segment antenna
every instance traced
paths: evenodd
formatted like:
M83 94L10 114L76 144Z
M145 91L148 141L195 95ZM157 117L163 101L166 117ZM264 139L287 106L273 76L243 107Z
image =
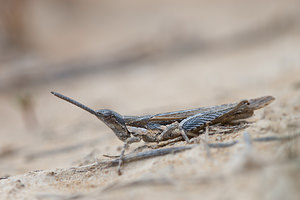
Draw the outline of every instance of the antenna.
M97 115L95 110L92 109L78 102L77 101L63 95L59 93L55 92L52 91L51 93L57 97L62 99L81 108L85 110L94 115Z

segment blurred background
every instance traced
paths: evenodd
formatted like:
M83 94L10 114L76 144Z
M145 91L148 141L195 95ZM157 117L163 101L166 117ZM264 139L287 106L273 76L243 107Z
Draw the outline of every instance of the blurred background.
M211 55L217 55L241 50L246 51L252 49L270 46L273 42L289 35L299 33L299 0L279 1L264 0L260 1L230 0L222 1L214 0L209 2L205 1L167 1L127 0L118 3L104 0L98 1L63 0L53 1L19 0L1 0L0 43L1 78L0 89L4 92L33 86L49 84L58 81L75 78L81 78L92 74L97 75L117 70L135 71L158 66L163 62L174 62L193 57L205 57ZM169 78L167 73L164 79ZM187 70L186 74L192 73ZM298 56L296 51L294 56Z
M84 0L0 0L0 138L0 176L9 176L34 170L74 166L88 155L118 154L118 147L122 145L107 127L89 114L51 95L49 91L56 91L73 98L95 109L108 108L127 115L141 115L238 101L242 99L273 94L277 99L277 111L285 114L293 112L299 113L300 65L300 0L214 0L210 1L198 0L159 0L155 1L145 0L101 1ZM276 126L271 133L278 133L283 130Z

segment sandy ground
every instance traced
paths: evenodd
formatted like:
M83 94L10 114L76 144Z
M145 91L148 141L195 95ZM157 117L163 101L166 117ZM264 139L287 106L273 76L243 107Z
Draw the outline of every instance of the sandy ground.
M296 23L299 18L290 23L286 23L286 19L294 19L293 11L300 7L296 0L291 2L295 4L274 6L265 12L257 6L257 15L250 21L232 17L227 19L236 30L232 30L226 26L215 26L202 23L202 27L216 30L215 35L210 35L200 31L206 40L202 44L197 30L190 32L173 36L166 41L160 33L154 33L145 40L139 33L146 33L149 29L139 30L118 40L125 47L109 54L104 50L114 38L106 37L107 44L96 49L103 53L97 61L99 68L85 60L76 65L62 64L60 55L38 59L32 67L33 73L28 73L24 70L16 70L17 62L6 62L2 65L0 103L1 120L0 145L0 199L168 199L296 199L300 199L300 153L299 138L286 141L276 141L260 143L254 143L250 146L243 142L243 131L237 133L213 135L209 138L210 143L218 142L241 141L237 145L224 149L210 149L210 157L202 146L183 152L129 163L122 166L123 176L117 176L116 167L95 170L88 168L97 162L107 160L102 154L118 155L123 143L99 120L87 113L50 95L52 90L65 94L93 108L108 108L127 115L142 115L228 103L271 94L277 99L269 106L256 112L251 120L255 122L246 130L252 138L271 136L282 136L300 134L300 25ZM191 11L189 18L180 18L189 27L190 18L198 17L193 10L194 4L189 4ZM279 32L272 23L277 16L284 18ZM171 10L158 9L156 18L159 18ZM40 67L60 62L60 67ZM142 142L131 146L129 152L142 145ZM78 66L86 63L91 64L83 70ZM133 18L130 14L123 22L128 23ZM243 35L244 28L254 34ZM171 146L187 145L184 141ZM26 76L25 81L19 81L22 76ZM118 29L111 30L118 36ZM78 56L78 49L72 56ZM49 62L50 57L57 62ZM66 76L58 77L61 72ZM228 28L235 34L229 34ZM134 40L134 45L127 45ZM184 45L184 50L177 48Z

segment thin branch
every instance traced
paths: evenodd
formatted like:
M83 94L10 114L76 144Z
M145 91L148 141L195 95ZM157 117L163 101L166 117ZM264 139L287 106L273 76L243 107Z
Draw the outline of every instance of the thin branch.
M156 149L143 152L133 153L124 156L123 159L123 163L127 163L139 160L161 156L169 154L174 154L176 153L185 151L199 146L203 146L203 144L193 144L191 145L181 146L177 147L173 147L160 149ZM291 140L300 136L300 133L296 134L287 136L270 136L252 139L253 142L258 142L281 141ZM233 146L241 141L236 140L231 142L213 143L207 143L206 146L207 144L209 148L225 148ZM100 162L96 163L99 165L106 165L106 167L116 166L119 162L119 158L113 160Z

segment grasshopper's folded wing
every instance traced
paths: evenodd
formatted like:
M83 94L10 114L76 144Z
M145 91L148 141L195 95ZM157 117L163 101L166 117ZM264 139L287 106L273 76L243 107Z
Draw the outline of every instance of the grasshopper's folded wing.
M232 103L230 104L225 104L216 106L206 107L197 108L193 109L185 110L170 112L162 113L153 115L139 116L138 117L134 116L124 116L124 119L127 125L133 125L141 127L146 127L150 123L165 125L176 121L180 122L185 119L191 116L193 116L202 113L216 113L221 112L224 110L229 110L234 108L240 103ZM249 110L256 110L266 106L272 102L275 98L271 96L266 96L258 98L248 100L249 103Z
M154 115L148 120L152 121L171 120L182 120L190 116L192 116L199 113L212 112L217 112L221 111L225 109L230 109L236 107L240 102L238 103L225 104L221 105L208 107L204 107L187 110L184 110L172 112L162 113ZM256 110L264 107L268 105L273 101L275 100L275 98L271 96L264 96L262 97L256 98L248 100L249 104L249 109L254 110Z
M154 121L169 120L182 120L190 116L192 116L196 114L207 112L211 112L216 111L223 110L227 108L232 108L236 106L237 104L238 103L234 103L232 104L225 104L216 106L206 107L197 108L188 110L184 110L172 112L162 113L154 115L150 118L150 121Z
M124 119L127 125L134 126L143 127L147 128L146 127L149 123L165 125L169 124L173 122L178 121L179 122L188 117L200 113L213 111L222 110L225 108L228 108L236 106L238 104L226 104L222 105L209 107L195 108L196 109L183 110L171 112L155 114L155 115L135 116L124 116Z

